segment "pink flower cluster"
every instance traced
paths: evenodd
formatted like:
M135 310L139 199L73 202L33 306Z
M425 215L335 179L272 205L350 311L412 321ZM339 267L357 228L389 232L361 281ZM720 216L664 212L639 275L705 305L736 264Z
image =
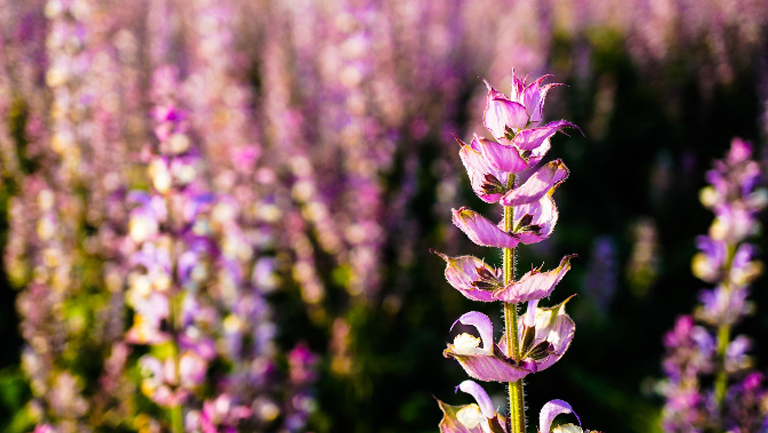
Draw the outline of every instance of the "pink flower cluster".
M572 256L565 256L558 267L550 271L531 270L516 281L507 258L519 244L533 244L549 238L557 222L558 214L552 194L568 175L568 169L560 159L541 163L551 146L550 138L565 127L577 128L572 123L562 120L540 125L546 95L555 84L543 84L547 75L529 84L513 75L512 94L507 97L486 82L488 90L483 122L494 139L475 136L469 144L457 139L461 146L460 155L476 195L485 202L501 204L505 209L504 218L498 225L471 209L463 208L453 211L453 223L477 245L504 249L505 263L500 270L473 256L450 257L437 252L447 263L445 274L448 283L470 300L482 302L501 302L516 312L509 320L518 321L513 325L508 323L505 335L497 343L491 320L487 315L476 311L465 313L454 323L474 327L479 334L479 338L467 333L458 334L444 352L444 356L456 359L468 375L476 380L514 383L533 373L547 369L559 360L569 347L574 335L575 325L565 311L565 301L553 307L543 308L538 305L541 299L548 298L569 269ZM496 413L486 392L473 381L465 381L458 388L474 396L479 404L454 407L439 402L444 414L440 427L443 433L525 431L523 427ZM553 416L548 418L551 406L560 404L556 399L542 410L541 432L549 432ZM528 303L526 314L517 319L516 306L521 303ZM570 406L560 401L561 413L571 413ZM508 338L518 339L514 345Z

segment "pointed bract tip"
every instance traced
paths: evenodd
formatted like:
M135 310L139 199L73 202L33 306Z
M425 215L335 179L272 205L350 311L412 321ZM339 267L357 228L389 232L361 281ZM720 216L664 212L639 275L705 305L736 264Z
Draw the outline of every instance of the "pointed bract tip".
M453 133L451 134L461 147L467 146L467 143L463 142L458 136L457 134Z
M434 254L437 255L447 262L449 262L450 258L450 257L445 254L442 253L431 248L430 247L429 251Z

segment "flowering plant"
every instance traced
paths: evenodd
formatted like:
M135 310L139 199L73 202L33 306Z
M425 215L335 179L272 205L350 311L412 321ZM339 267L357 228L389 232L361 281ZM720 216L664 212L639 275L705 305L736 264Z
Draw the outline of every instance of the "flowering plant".
M753 361L748 353L753 343L744 334L731 338L732 331L754 308L747 299L750 284L761 274L762 263L755 259L755 247L746 241L760 229L755 215L768 204L765 188L758 188L762 174L758 163L751 159L752 149L750 144L738 138L733 140L725 158L715 162L714 168L707 173L708 186L702 189L700 196L702 203L716 214L708 235L697 237L698 252L693 258L692 269L695 276L708 283L717 284L714 289L701 291L694 314L679 317L664 341L667 351L663 364L667 379L661 383L661 392L667 400L663 410L662 429L669 432L698 432L708 430L739 432L765 431L768 426L768 392L763 375L752 368ZM705 386L711 376L715 380L712 387Z
M550 138L564 128L579 128L564 119L541 125L544 103L548 91L559 84L543 84L549 76L544 76L529 84L513 75L512 93L507 97L486 82L488 91L483 121L494 140L475 135L469 144L456 137L460 145L460 157L469 176L473 191L483 201L503 205L503 220L497 224L465 206L453 212L453 223L477 245L503 249L503 267L498 269L473 256L450 257L437 252L447 263L445 274L448 283L470 300L482 302L501 302L504 307L505 328L503 337L497 342L494 337L491 318L475 310L464 314L455 322L476 328L479 338L467 333L458 334L443 355L457 360L468 375L477 380L509 383L510 414L507 418L497 413L483 387L472 381L465 381L457 388L473 396L478 403L454 407L438 401L444 415L440 428L442 433L495 432L522 433L526 431L523 378L548 368L558 361L568 349L574 336L575 324L565 311L566 300L552 307L539 307L540 300L548 297L570 268L571 255L564 257L557 268L550 271L532 269L517 280L515 274L515 250L519 244L533 244L550 237L559 217L552 194L570 173L561 159L541 163L551 146ZM551 422L558 413L572 413L571 407L563 401L553 400L542 409L539 429L543 433L549 433ZM570 425L553 431L582 431L580 427ZM518 312L520 303L528 303L526 312L521 317ZM525 170L533 172L523 181Z

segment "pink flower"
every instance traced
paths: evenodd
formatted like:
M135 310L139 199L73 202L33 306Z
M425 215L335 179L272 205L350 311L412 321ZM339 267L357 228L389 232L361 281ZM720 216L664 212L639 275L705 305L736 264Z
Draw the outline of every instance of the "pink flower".
M576 255L568 255L562 259L558 268L547 272L541 272L540 268L531 270L519 279L505 286L503 280L501 270L488 265L481 260L473 256L450 257L438 252L432 251L446 261L445 277L450 284L467 298L474 301L487 302L500 301L514 303L526 302L547 297L551 294L555 287L570 268L570 259Z
M469 176L472 187L476 195L484 201L490 203L495 203L510 189L508 185L509 174L526 168L525 162L514 148L504 146L489 140L475 136L469 145L456 138L461 146L459 155Z
M481 381L514 382L528 375L548 368L560 359L571 343L575 329L575 324L565 312L566 301L554 307L544 309L535 307L536 300L529 308L533 313L527 315L533 318L526 326L526 317L520 317L519 334L521 356L518 361L507 352L504 338L496 345L493 339L493 326L487 315L474 311L465 313L454 324L458 323L475 327L480 335L479 339L467 333L461 333L455 337L453 344L449 344L444 352L444 356L456 359L470 377Z
M569 174L569 170L559 158L544 165L539 169L521 185L510 191L501 198L500 203L504 206L516 206L536 201L565 181Z
M476 212L466 207L452 210L454 224L468 236L471 241L480 246L503 248L514 248L521 242L525 244L537 243L550 236L558 219L558 212L553 199L549 195L544 195L534 202L524 204L516 206L512 232L507 232L501 227L503 223L495 224Z
M488 92L483 120L484 125L499 142L527 152L522 155L526 160L531 156L535 161L528 161L529 167L537 163L549 148L549 138L562 129L568 127L579 128L571 123L563 120L551 122L539 128L534 127L541 122L544 101L549 90L560 83L542 85L543 80L550 76L544 76L528 85L513 75L512 95L508 97L494 88L485 80Z
M467 380L456 387L456 391L460 390L471 395L475 399L476 403L458 406L451 406L437 400L444 415L439 426L441 433L506 433L506 420L495 411L491 399L482 387L473 381Z
M452 210L453 214L453 223L461 230L476 244L482 246L501 248L515 248L520 241L478 213L466 207L463 207L457 210Z

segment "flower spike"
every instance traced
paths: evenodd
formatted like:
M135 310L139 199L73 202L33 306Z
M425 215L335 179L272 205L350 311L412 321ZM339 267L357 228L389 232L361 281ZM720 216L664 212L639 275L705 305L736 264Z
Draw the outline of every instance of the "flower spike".
M496 224L467 207L452 210L452 222L477 245L502 249L502 269L496 268L471 255L452 257L433 251L446 261L445 277L449 284L468 299L481 302L500 302L504 304L505 333L498 343L493 338L493 324L487 315L474 311L464 314L455 322L475 327L480 336L460 332L443 352L445 357L456 359L471 379L485 381L508 382L509 398L509 419L496 415L485 391L473 381L465 381L458 388L473 395L478 404L453 407L438 401L444 414L440 427L441 433L526 433L526 421L523 377L548 368L563 356L573 339L575 324L565 312L565 301L551 308L539 308L540 300L548 297L570 268L571 255L563 257L557 268L544 272L536 268L517 279L515 274L516 248L521 244L534 244L549 237L558 221L559 213L552 193L569 176L569 170L559 158L543 164L542 160L551 148L551 137L566 128L579 128L565 119L541 125L545 100L550 89L561 84L543 84L550 75L545 75L528 84L513 72L511 96L504 95L484 80L487 90L483 124L490 132L493 140L474 135L469 145L455 137L461 148L459 153L475 194L486 203L500 203L504 208L502 221ZM553 401L544 408L542 427L545 433L583 433L580 427L570 425L550 431L551 420L566 407L571 411L566 402ZM518 304L528 302L526 314L520 316ZM517 176L529 169L532 175Z

